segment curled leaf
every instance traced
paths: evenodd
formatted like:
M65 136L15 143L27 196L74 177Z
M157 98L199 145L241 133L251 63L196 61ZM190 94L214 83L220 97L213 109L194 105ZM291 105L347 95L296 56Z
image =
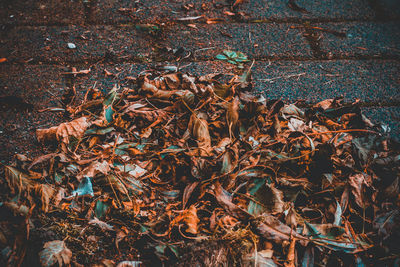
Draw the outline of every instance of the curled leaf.
M63 143L68 144L71 136L76 137L74 138L80 139L84 134L86 130L90 125L90 123L86 117L82 117L69 122L61 123L60 125L46 129L37 129L36 132L37 138L39 142L50 142L56 140Z
M201 155L208 155L211 149L211 139L209 131L208 124L206 118L206 114L200 112L197 116L194 112L190 119L188 127L189 131L191 135L197 142Z
M53 240L55 241L46 242L44 245L43 249L39 254L41 266L46 267L50 267L58 263L58 266L69 266L71 260L72 254L71 250L68 249L63 241L57 240Z

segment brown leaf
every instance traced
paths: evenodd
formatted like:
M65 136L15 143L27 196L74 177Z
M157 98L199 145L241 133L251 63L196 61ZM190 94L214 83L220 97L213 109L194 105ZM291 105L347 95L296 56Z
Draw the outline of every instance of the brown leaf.
M84 177L94 177L98 174L100 173L106 175L107 175L110 170L110 164L106 161L105 160L100 162L99 161L95 161L93 162L87 167L79 173L76 177L79 181Z
M287 261L284 266L287 267L295 267L295 257L296 253L295 246L296 240L297 239L293 238L290 244L287 256Z
M355 201L359 207L363 208L365 207L364 188L364 187L368 185L366 181L365 175L361 173L358 173L351 176L350 176L348 181L351 188Z
M199 183L200 182L194 182L190 184L189 184L185 187L183 195L182 204L182 205L184 209L193 191Z
M49 208L50 202L55 193L55 188L50 185L46 184L36 184L34 188L35 193L40 197L41 203L41 209L46 213L48 212Z
M207 156L209 153L211 149L211 139L208 126L207 119L206 121L207 115L203 113L196 114L194 112L191 117L188 125L188 129L192 137L196 140L202 156Z
M245 221L249 220L252 216L244 210L239 207L233 203L232 202L231 197L228 192L225 191L220 184L221 183L217 183L213 186L215 186L214 193L217 200L220 205L233 216Z
M92 225L99 227L101 230L106 231L114 231L114 230L113 226L110 225L105 222L104 222L100 220L95 217L95 218L89 221L89 224Z
M199 220L197 216L197 209L194 205L190 205L189 209L183 211L183 213L174 218L174 219L170 224L170 229L175 226L179 224L179 222L184 222L187 227L186 232L196 235L198 232L198 226Z
M236 0L233 5L233 7L234 7L241 4L245 2L245 0Z
M43 249L39 254L40 258L40 262L43 267L49 267L54 266L58 262L58 266L69 266L71 260L72 254L71 250L68 249L65 244L64 241L58 240L53 240L55 241L46 242L44 245Z
M155 110L151 108L146 107L143 105L139 103L135 103L129 106L128 106L124 112L128 114L132 119L140 119L144 120L149 123L153 122L159 119L163 119L163 118L167 117L167 113L165 111L161 110Z
M195 206L193 205L191 205L188 210L185 211L183 215L183 220L187 226L186 232L193 234L197 234L198 232L198 226L199 220L197 216L197 210Z
M254 227L258 233L262 236L267 240L272 241L277 243L281 243L284 241L288 241L292 239L292 236L301 239L306 239L294 231L288 226L282 223L274 217L269 215L263 215L264 222L259 221L255 223Z
M35 179L41 178L41 175L33 172L31 172L31 174L35 174L35 176L30 175L10 166L5 166L5 178L12 193L25 191L29 191L35 184Z
M52 127L48 129L37 129L36 132L37 138L39 142L47 142L56 140L63 143L68 144L71 136L76 137L74 138L80 139L83 135L88 127L90 126L90 122L88 121L86 117L82 117L69 122L62 123L58 126Z
M229 131L229 135L231 139L232 139L234 131L236 130L238 126L239 116L239 99L237 96L228 104L227 109L226 117Z

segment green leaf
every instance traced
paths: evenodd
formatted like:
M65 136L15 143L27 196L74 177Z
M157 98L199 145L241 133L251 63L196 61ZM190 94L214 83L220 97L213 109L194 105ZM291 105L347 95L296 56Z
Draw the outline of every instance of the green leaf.
M113 104L113 103L117 98L117 89L115 86L108 94L103 101L103 106L109 106Z
M222 60L227 60L228 59L225 55L219 54L216 56L217 59Z
M55 172L54 175L54 179L56 183L57 184L61 184L63 180L64 177L65 176L57 172Z
M100 200L99 199L96 203L95 210L95 216L99 219L101 219L106 214L109 209L110 205Z
M141 224L140 225L140 230L139 228L140 233L145 233L149 231L149 228Z
M168 244L167 246L174 254L177 258L180 258L179 254L178 249L175 245L172 245Z
M309 232L308 236L312 239L317 239L315 242L323 245L333 250L338 251L342 251L346 253L351 253L355 251L358 247L358 244L353 243L348 240L336 240L336 238L344 233L344 229L340 227L334 227L328 231L326 235L322 234L317 228L316 225L313 225L305 221L305 224Z
M232 59L237 57L237 53L233 51L225 50L223 52L227 57Z
M111 123L113 120L113 114L115 113L114 110L113 110L111 105L105 109L105 117L108 123Z

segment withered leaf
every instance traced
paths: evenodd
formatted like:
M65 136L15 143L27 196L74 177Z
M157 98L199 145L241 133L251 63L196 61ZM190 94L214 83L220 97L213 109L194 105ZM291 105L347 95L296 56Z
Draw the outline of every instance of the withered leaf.
M201 155L208 155L211 149L211 139L209 131L208 124L206 118L206 114L202 113L197 114L193 113L190 118L189 124L188 125L188 129L191 135L197 142L200 152Z
M71 136L76 137L74 138L80 139L83 135L88 127L90 126L90 122L88 121L86 117L82 117L69 122L62 123L58 126L52 127L48 129L37 129L36 132L37 138L39 142L47 142L56 140L63 143L68 144Z
M70 265L72 254L71 250L68 249L65 244L64 241L58 240L53 240L55 241L46 242L44 245L43 249L39 254L40 258L40 262L43 267L50 267L56 264L57 262L58 266Z

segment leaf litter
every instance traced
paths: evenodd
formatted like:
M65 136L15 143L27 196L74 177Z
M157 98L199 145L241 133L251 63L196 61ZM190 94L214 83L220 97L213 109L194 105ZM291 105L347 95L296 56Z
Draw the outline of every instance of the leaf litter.
M197 263L208 265L305 266L323 265L336 266L357 266L398 263L399 250L396 243L399 239L399 146L387 136L386 128L372 123L361 112L358 102L346 103L340 98L325 100L314 105L287 104L278 99L269 99L251 94L250 68L241 76L216 73L198 77L182 72L173 73L149 72L132 80L132 88L115 87L105 96L98 93L86 95L82 104L66 106L70 120L57 126L36 131L37 139L44 146L53 146L54 152L32 159L19 154L12 165L3 167L0 237L3 264L19 266L34 263L44 266L116 266L191 265L197 262L191 257L199 249L203 251ZM235 52L226 51L217 58L237 64L248 60ZM220 256L207 257L203 252L208 250Z

